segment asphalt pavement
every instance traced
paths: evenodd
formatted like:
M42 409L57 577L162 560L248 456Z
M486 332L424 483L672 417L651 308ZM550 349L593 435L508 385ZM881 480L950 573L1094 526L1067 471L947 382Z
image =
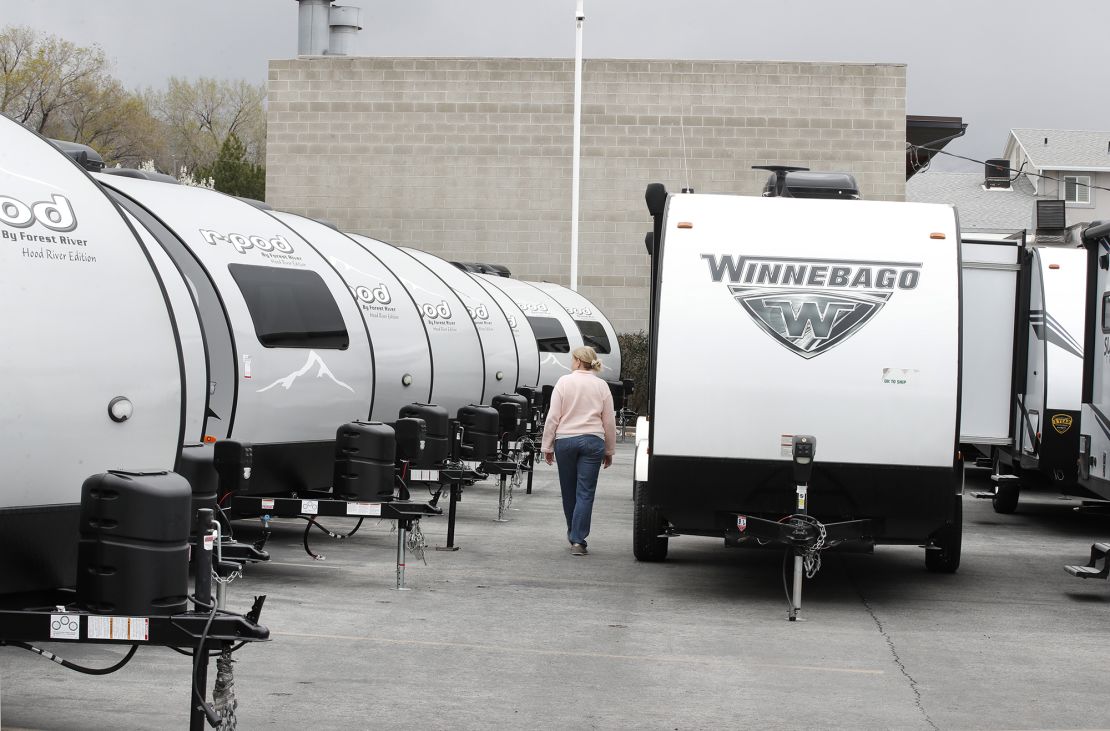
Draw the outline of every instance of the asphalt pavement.
M506 523L498 523L496 482L469 487L459 507L456 553L431 550L445 543L446 517L425 519L426 563L410 556L406 592L394 591L395 538L388 523L369 524L341 543L314 533L311 546L327 558L314 562L301 547L303 523L282 520L275 528L269 564L251 566L229 591L229 608L247 609L254 594L268 594L262 620L272 631L272 642L243 647L234 668L239 728L324 729L1083 729L1110 728L1102 693L1110 654L1110 584L1065 575L1063 564L1084 562L1092 540L1110 538L1110 520L1073 511L1079 503L1048 496L1023 500L1016 515L996 515L989 502L966 495L963 563L955 576L927 573L920 547L880 547L872 554L827 554L818 577L805 583L803 621L788 623L780 551L728 549L719 540L691 537L672 538L666 563L638 564L631 554L631 444L622 444L612 468L602 473L587 557L569 554L554 467L538 466L533 495L515 491ZM190 660L165 649L145 647L123 671L103 677L82 676L20 649L0 647L0 724L5 729L166 729L188 727ZM119 649L55 644L49 649L84 665L109 665L122 654ZM969 472L968 492L987 488L986 480ZM328 527L349 529L350 522L340 519Z

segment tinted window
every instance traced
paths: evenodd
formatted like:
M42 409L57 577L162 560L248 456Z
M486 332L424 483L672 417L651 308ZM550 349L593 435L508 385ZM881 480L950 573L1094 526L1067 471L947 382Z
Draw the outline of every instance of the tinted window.
M243 295L253 321L258 339L265 347L336 349L347 349L349 338L339 308L322 278L314 271L236 264L230 264L229 269Z
M566 333L558 319L545 317L533 317L529 316L528 320L535 335L539 351L544 352L566 353L570 351L570 346Z
M587 321L575 320L577 326L581 334L585 345L594 348L597 354L607 354L611 352L610 342L601 323L594 321Z
M1110 333L1110 292L1103 295L1102 306L1102 333Z

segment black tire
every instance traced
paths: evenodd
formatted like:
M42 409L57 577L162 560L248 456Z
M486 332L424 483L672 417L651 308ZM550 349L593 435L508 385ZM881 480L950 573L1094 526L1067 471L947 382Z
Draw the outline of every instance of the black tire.
M959 569L962 547L962 495L956 495L955 500L955 509L952 522L944 526L933 539L932 543L936 548L926 550L925 561L927 570L936 573L954 573Z
M634 481L633 554L638 561L657 562L665 560L668 550L668 538L659 536L666 526L657 506L647 504L646 493L647 483Z

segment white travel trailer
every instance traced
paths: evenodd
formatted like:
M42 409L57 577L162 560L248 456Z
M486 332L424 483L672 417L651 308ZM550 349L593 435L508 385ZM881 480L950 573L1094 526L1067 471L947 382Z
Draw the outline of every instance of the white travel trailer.
M233 439L252 443L255 454L251 490L270 494L328 488L332 477L335 430L344 423L369 417L373 385L373 368L367 328L353 296L339 275L311 245L275 217L233 197L203 189L102 174L96 178L115 193L116 200L158 239L187 279L196 299L208 349L208 406L204 440Z
M598 307L580 294L568 288L549 282L528 282L550 295L566 310L573 320L585 344L594 348L602 362L601 377L609 381L619 381L621 376L621 351L616 332L611 323Z
M482 342L463 302L445 282L425 265L407 253L387 243L357 234L348 234L353 240L375 256L398 277L421 311L432 356L432 385L431 402L443 407L453 419L459 408L467 405L485 403L485 373Z
M1097 222L1085 230L1082 237L1087 255L1087 301L1085 323L1083 386L1080 423L1079 466L1078 483L1103 500L1110 500L1110 473L1107 466L1110 461L1110 360L1110 250L1110 222Z
M461 300L472 320L481 341L485 379L483 403L489 403L494 396L505 392L514 393L517 387L519 370L516 340L506 315L496 300L470 276L447 261L423 251L404 247L403 251L422 263L438 276Z
M992 500L996 512L1011 513L1016 509L1021 490L1049 486L1066 494L1083 494L1076 487L1083 358L1082 336L1086 306L1086 253L1081 249L1052 246L1016 247L992 246L994 253L1008 256L1007 248L1016 253L1017 267L1007 275L1006 268L978 269L979 280L969 270L970 247L985 248L986 244L964 244L964 393L960 440L989 455L995 484ZM1006 310L1015 318L1016 327L1007 329Z
M651 187L647 201L654 220L651 377L648 385L649 417L638 424L634 485L634 553L639 560L661 560L666 556L668 535L685 533L745 541L748 516L774 522L795 512L795 484L791 479L791 443L794 435L814 435L819 444L808 489L808 513L821 523L867 521L858 537L868 544L923 544L929 570L954 572L959 566L962 536L962 466L959 459L960 347L959 231L954 210L946 205L685 194L667 196L660 186Z
M538 343L534 333L523 310L499 288L493 285L478 275L467 272L469 276L491 295L503 311L514 336L518 358L518 386L537 387L540 375L540 355Z
M432 353L428 335L419 307L401 281L381 260L352 238L319 222L289 213L271 212L275 216L313 244L343 278L358 304L370 335L373 362L374 382L370 419L386 422L395 420L401 407L414 402L428 402L432 397Z
M484 274L474 274L475 277L499 289L510 298L524 313L536 339L540 360L539 386L554 385L558 378L571 370L571 352L584 344L577 327L569 314L554 298L534 285L520 280Z
M176 336L170 296L141 241L113 203L82 169L42 138L0 115L0 312L0 370L5 375L0 390L0 475L0 594L70 585L75 582L78 511L82 483L88 476L111 469L173 468L184 436L184 364Z

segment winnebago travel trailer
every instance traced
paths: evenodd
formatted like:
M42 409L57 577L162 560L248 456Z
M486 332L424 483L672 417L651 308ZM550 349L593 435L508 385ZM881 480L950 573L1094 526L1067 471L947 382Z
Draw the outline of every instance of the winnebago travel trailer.
M548 282L527 282L547 293L561 305L571 317L585 344L595 349L602 363L601 377L608 381L619 381L621 376L621 352L615 329L605 315L591 302L579 293L560 285Z
M173 469L184 436L184 369L169 296L142 242L112 202L81 168L42 138L0 115L0 315L0 369L2 373L0 422L0 594L74 585L76 577L79 502L83 480L96 473L126 467Z
M369 418L373 388L373 365L367 328L353 296L335 270L311 245L278 219L242 201L210 190L116 176L97 175L102 184L116 193L116 200L158 239L190 283L196 297L208 347L208 405L205 429L206 441L232 439L251 443L254 451L254 474L249 485L268 494L327 488L331 483L336 428L350 421Z
M472 274L476 278L501 290L523 311L536 339L540 360L539 386L554 385L558 378L571 370L571 352L584 344L578 329L570 315L554 298L529 282L485 274Z
M962 527L962 466L959 459L960 347L959 231L954 210L949 206L904 203L689 194L669 195L658 185L648 187L648 204L654 223L649 417L638 424L634 485L634 553L639 560L663 560L670 534L718 536L735 545L768 536L759 525L799 532L781 537L812 552L849 538L869 544L923 544L929 570L955 572L960 562ZM800 460L809 460L807 485L796 478ZM811 441L798 442L802 435L821 444L815 461Z

